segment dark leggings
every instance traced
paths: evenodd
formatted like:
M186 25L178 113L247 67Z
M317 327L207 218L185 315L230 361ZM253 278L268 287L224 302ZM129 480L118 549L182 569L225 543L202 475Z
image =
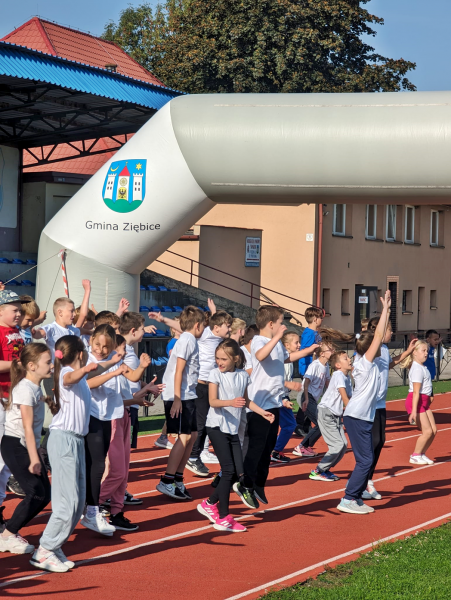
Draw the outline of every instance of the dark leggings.
M90 416L89 431L85 438L86 462L86 503L90 506L98 506L100 494L101 482L105 469L105 463L110 443L111 435L111 421L102 421L92 416Z
M219 500L219 516L221 519L225 517L229 514L229 500L233 481L243 475L243 460L241 447L238 435L233 435L221 432L219 428L213 428L207 427L207 432L219 461L222 470L220 481L217 487L209 499L209 504L216 504Z
M381 409L376 409L375 418L373 423L372 434L373 449L374 453L374 458L368 479L372 480L382 449L385 443L386 415L386 409L385 408Z
M305 448L312 448L322 435L320 429L318 425L318 412L317 403L313 396L310 393L308 396L308 404L307 409L305 415L310 420L314 427L310 428L308 433L306 437L302 440L301 445Z
M272 424L257 413L249 412L247 416L248 422L248 429L249 443L244 464L244 474L243 485L248 488L259 487L264 487L269 473L269 469L271 461L271 454L276 444L279 426L279 408L267 410L275 415L275 419Z
M8 531L15 535L37 515L43 510L50 501L51 496L50 491L50 485L46 469L41 457L41 475L37 475L31 474L29 470L30 462L28 451L20 442L20 438L4 435L1 441L1 453L5 463L26 494L25 498L17 505L12 516L8 521L7 526Z
M206 425L207 416L210 408L208 392L209 389L208 384L197 383L196 390L197 398L195 399L197 426L197 431L198 435L191 452L191 459L195 460L199 458L204 448L205 441L207 436Z
M130 410L131 424L132 429L131 444L131 448L137 448L137 444L139 428L139 417L138 419L139 409L133 406L128 410Z

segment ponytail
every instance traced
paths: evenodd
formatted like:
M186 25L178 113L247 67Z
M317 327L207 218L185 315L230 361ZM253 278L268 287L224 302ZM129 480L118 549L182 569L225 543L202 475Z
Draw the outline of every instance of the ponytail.
M325 327L318 329L318 333L321 337L323 342L329 343L333 342L350 343L355 341L355 336L352 334L346 334L338 330L333 329Z
M12 394L15 387L25 378L27 373L26 366L30 363L36 364L42 355L47 352L50 354L50 350L46 344L38 343L30 343L22 351L20 360L14 359L10 370L11 376L11 382L10 391L8 399L3 399L2 403L5 410L9 409L12 403ZM49 403L50 399L49 398L45 398L46 403Z
M399 362L397 366L401 368L408 369L410 369L414 361L413 354L418 348L424 345L428 346L428 343L424 340L418 340L415 345L413 350L411 354L410 354L403 360Z
M54 416L60 409L60 374L62 368L75 362L80 353L85 351L85 347L83 341L77 336L67 335L62 337L56 342L55 349L54 372L54 392L53 407L48 403L51 411Z

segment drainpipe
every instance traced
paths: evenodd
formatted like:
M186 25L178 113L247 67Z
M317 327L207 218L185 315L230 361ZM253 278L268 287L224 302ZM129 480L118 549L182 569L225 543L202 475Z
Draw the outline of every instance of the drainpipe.
M322 247L323 225L323 205L319 203L318 208L318 238L317 261L317 276L316 305L321 307L321 280L322 258Z

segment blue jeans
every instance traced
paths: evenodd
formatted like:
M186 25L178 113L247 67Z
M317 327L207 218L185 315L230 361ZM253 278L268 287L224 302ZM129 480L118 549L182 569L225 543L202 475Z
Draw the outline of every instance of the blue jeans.
M292 410L283 406L280 409L279 417L280 431L278 435L276 444L274 450L279 453L283 451L286 445L290 439L295 429L296 425L296 420Z
M345 493L345 499L350 500L356 500L360 499L363 492L366 489L374 458L374 454L372 436L373 422L363 420L348 416L344 416L344 424L350 440L355 458L356 464L348 482Z

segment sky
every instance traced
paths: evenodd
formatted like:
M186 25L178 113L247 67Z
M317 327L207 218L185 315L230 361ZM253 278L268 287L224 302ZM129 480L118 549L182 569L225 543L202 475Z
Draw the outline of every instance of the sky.
M375 27L378 36L369 38L369 43L374 46L378 53L391 58L403 58L417 63L417 69L407 75L420 91L451 90L451 37L448 32L451 19L451 0L372 0L365 6L369 12L383 18L385 22L384 26ZM72 27L88 31L95 35L101 34L107 21L111 19L117 20L121 11L129 4L136 6L143 2L130 0L79 0L72 2L57 0L20 0L13 3L1 0L2 18L0 24L0 38L35 15ZM150 0L150 5L155 5L157 0Z

